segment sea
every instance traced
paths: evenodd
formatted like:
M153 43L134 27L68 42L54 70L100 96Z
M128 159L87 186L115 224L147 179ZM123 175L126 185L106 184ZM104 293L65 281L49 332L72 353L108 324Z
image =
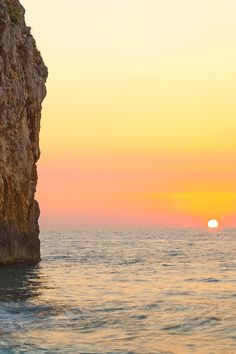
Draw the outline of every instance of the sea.
M0 267L0 353L28 353L135 354L149 354L220 353L224 354L236 353L236 229L228 229L217 231L211 231L200 229L113 229L105 230L41 231L41 242L42 260L39 265L32 267Z

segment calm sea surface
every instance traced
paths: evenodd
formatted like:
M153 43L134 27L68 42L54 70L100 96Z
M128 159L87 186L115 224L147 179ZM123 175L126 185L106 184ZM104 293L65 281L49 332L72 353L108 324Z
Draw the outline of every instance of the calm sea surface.
M164 230L132 230L53 232L41 232L42 254L42 262L38 266L31 268L0 268L0 353L140 353L144 354L159 353L202 353L236 353L236 230L228 230L214 233L206 230L185 230L168 229Z

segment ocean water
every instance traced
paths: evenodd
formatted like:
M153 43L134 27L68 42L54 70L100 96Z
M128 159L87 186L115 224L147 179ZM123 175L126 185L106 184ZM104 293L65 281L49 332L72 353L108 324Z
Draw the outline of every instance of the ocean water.
M225 230L218 232L195 229L158 229L154 230L84 230L61 232L54 231L41 233L42 261L37 267L8 267L0 268L0 353L126 353L163 353L202 353L236 353L236 230Z

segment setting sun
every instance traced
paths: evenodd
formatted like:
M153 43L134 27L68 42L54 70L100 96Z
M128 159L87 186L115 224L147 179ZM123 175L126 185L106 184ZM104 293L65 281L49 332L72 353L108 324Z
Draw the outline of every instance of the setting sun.
M217 220L215 219L210 219L208 222L208 227L211 228L218 228L219 224Z

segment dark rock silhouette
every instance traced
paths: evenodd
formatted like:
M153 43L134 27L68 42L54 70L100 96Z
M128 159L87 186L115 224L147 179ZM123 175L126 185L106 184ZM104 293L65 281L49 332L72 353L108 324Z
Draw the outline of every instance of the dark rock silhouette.
M38 204L34 199L37 182L37 172L36 163L40 156L39 141L41 110L41 104L46 95L45 83L48 73L34 40L30 32L30 27L26 26L24 18L24 9L18 0L0 0L0 264L5 264L21 262L37 263L40 259L40 249L38 217L40 213Z

